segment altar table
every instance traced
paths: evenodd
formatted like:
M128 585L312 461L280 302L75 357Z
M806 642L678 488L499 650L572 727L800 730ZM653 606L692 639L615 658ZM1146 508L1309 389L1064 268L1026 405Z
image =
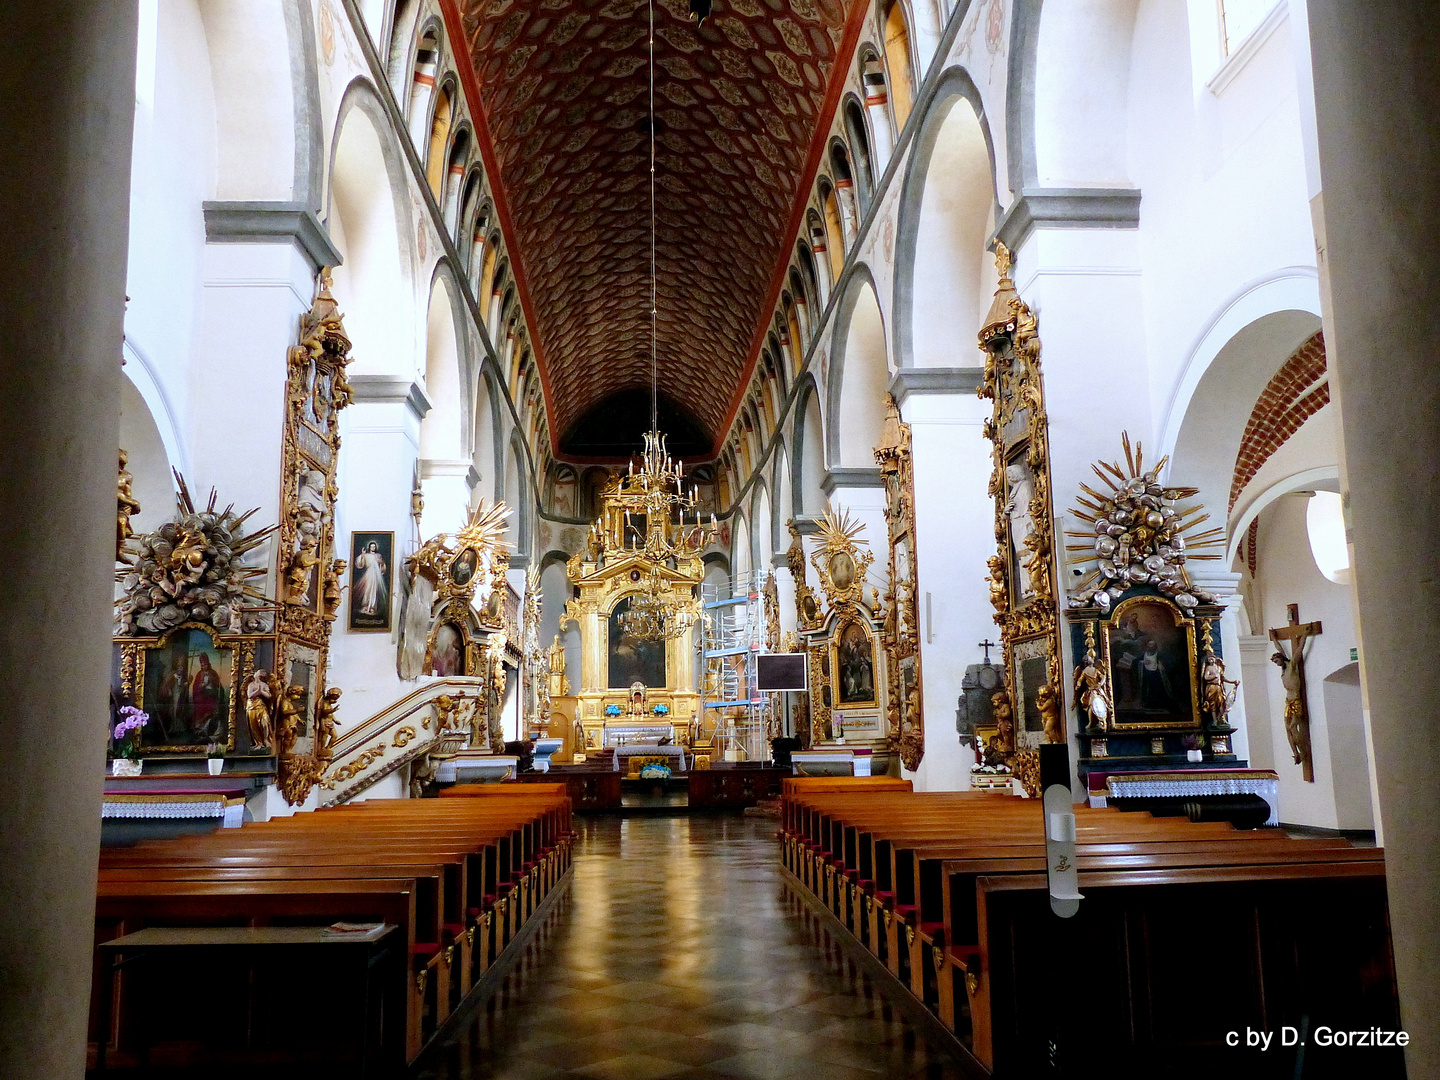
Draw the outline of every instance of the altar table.
M683 747L676 745L638 745L632 744L616 747L614 753L615 771L628 772L628 765L623 762L630 757L664 757L673 774L686 772L686 763Z

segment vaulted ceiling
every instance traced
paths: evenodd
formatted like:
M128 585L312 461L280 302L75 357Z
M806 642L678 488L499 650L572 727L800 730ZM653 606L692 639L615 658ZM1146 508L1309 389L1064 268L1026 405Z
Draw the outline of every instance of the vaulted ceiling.
M645 0L459 0L463 27L510 216L511 241L546 377L551 429L562 436L602 400L650 382L647 8ZM788 236L796 200L828 104L827 91L846 27L843 0L716 0L714 15L698 28L688 17L688 0L655 0L659 374L661 393L693 416L708 439L718 440L748 367L776 271L789 256Z

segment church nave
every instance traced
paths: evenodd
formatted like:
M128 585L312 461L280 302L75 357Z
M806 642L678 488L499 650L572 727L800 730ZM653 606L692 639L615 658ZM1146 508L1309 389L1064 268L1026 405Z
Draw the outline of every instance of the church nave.
M817 949L793 893L782 883L771 822L724 816L581 818L571 887L507 976L503 987L420 1068L419 1080L545 1080L570 1076L604 1080L768 1080L962 1077L945 1052L932 1049L863 972L834 945Z

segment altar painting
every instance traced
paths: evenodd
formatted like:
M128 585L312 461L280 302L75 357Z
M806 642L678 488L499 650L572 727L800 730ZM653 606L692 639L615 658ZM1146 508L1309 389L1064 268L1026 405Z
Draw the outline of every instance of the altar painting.
M1191 670L1194 649L1192 625L1175 606L1162 599L1135 597L1117 607L1113 617L1103 624L1105 643L1115 701L1115 728L1199 727L1199 716Z
M840 631L836 645L836 665L839 702L841 706L876 704L873 642L861 624L852 621Z
M146 750L201 748L214 743L230 745L232 736L233 650L219 644L204 628L182 625L156 646L145 650L143 691L140 707L150 714L152 722L141 729L141 748Z
M608 688L613 689L627 689L637 681L652 689L663 689L667 688L666 673L666 644L665 640L641 642L625 635L621 627L620 618L629 608L630 601L628 597L620 600L610 614L608 622Z

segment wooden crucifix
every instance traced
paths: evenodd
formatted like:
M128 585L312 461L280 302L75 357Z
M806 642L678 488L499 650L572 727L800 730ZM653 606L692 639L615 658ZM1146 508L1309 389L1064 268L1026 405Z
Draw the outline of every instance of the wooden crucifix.
M1302 777L1305 782L1314 782L1314 775L1304 674L1304 659L1313 643L1311 639L1323 632L1321 622L1300 623L1298 605L1287 605L1287 627L1269 630L1269 636L1277 651L1270 658L1281 669L1281 679L1285 692L1285 729L1295 763L1302 766Z

